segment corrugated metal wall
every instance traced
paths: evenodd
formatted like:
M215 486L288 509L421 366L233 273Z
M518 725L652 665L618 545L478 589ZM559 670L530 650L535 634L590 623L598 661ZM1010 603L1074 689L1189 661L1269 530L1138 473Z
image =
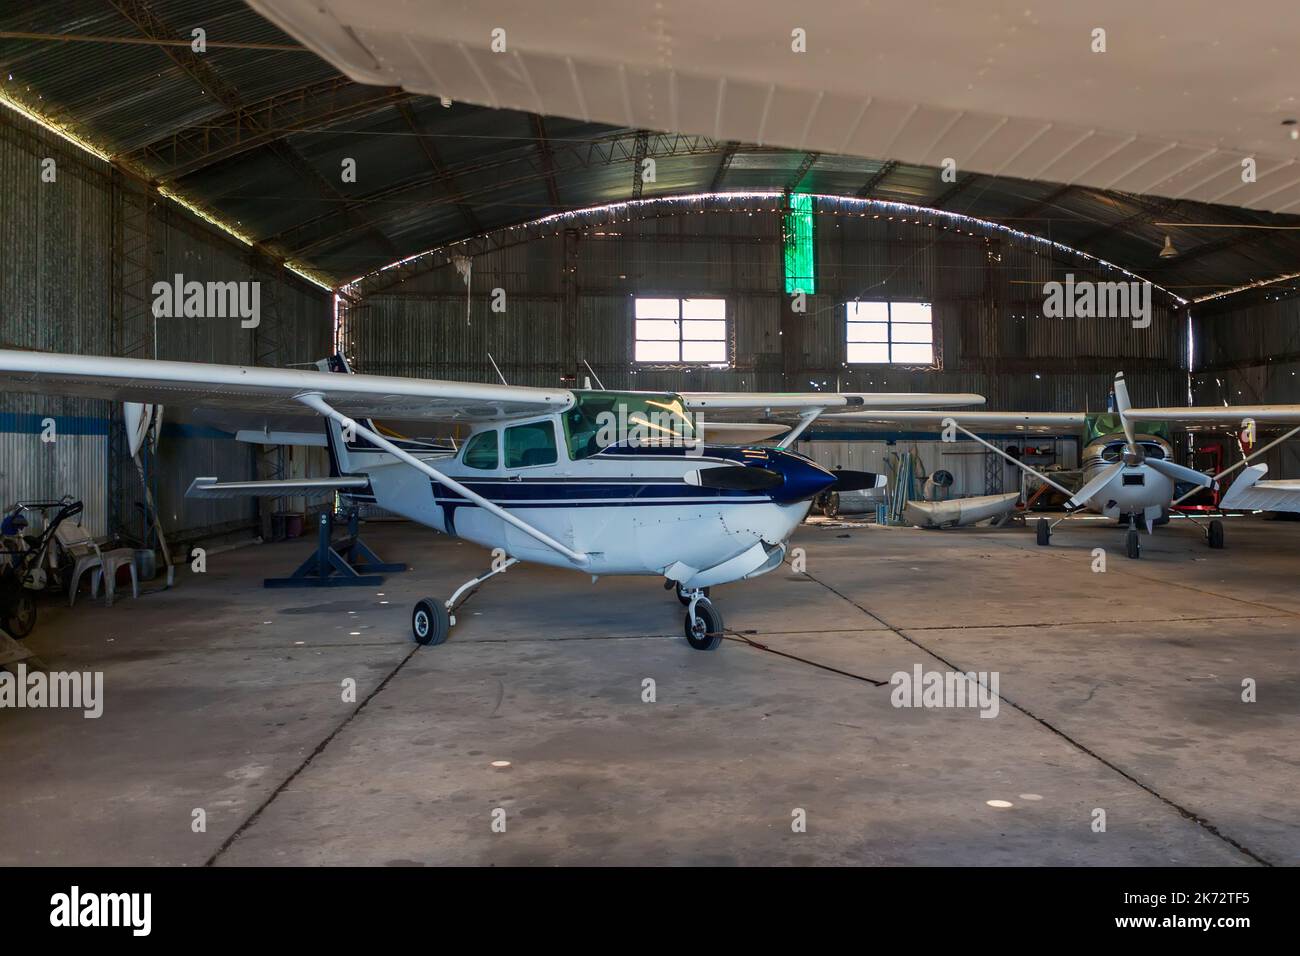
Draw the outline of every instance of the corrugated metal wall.
M1300 296L1288 289L1260 289L1193 309L1196 349L1192 391L1195 405L1300 403ZM1263 455L1258 461L1269 464L1269 477L1300 477L1300 441L1289 440ZM1263 444L1279 436L1278 432L1261 430L1258 443ZM1237 457L1229 447L1228 464Z
M991 407L1039 409L1103 408L1115 371L1128 372L1136 401L1180 401L1186 392L1185 318L1155 292L1151 327L1137 330L1126 319L1049 319L1042 316L1043 284L1072 273L1079 279L1118 280L1119 273L1099 274L1094 262L1054 260L1043 244L1018 242L1000 232L971 234L938 221L905 222L822 211L817 218L818 294L808 297L807 314L792 316L783 289L780 216L767 200L750 209L657 216L571 230L475 256L468 323L465 285L449 264L368 297L351 314L347 347L359 368L369 371L494 380L489 351L512 382L553 386L590 363L607 387L762 390L808 388L810 380L844 389L965 390L984 393ZM654 294L725 296L732 324L733 363L726 369L635 367L632 362L632 296ZM933 303L942 338L942 369L846 365L843 303L854 298L925 298ZM493 289L505 290L506 312L496 315L488 308Z
M0 345L81 354L124 354L139 357L236 364L305 362L326 355L331 345L332 303L330 295L272 266L258 264L245 248L166 201L148 195L101 162L17 115L5 114L0 124ZM0 396L0 507L19 499L71 494L86 502L86 524L99 536L109 531L109 403L38 396ZM255 478L253 449L194 418L190 409L166 408L160 460L150 464L154 491L168 533L180 536L252 523L256 505L247 501L188 501L183 493L195 475ZM153 318L149 311L153 282L171 280L178 272L188 281L261 281L261 325L256 331L241 328L238 319ZM143 495L134 472L124 475L117 510L129 526ZM40 421L53 416L59 438L53 443L40 442ZM41 182L41 160L55 158L56 181ZM123 306L123 284L131 297Z
M1187 389L1185 317L1155 292L1151 327L1136 330L1127 319L1054 319L1043 317L1043 285L1072 273L1079 280L1116 281L1124 277L1081 257L1052 258L1047 246L933 217L910 221L823 208L816 219L817 294L808 297L806 314L792 315L782 279L781 214L768 199L741 210L733 199L715 209L583 226L474 257L468 323L465 285L450 263L369 296L349 314L347 349L362 371L494 382L490 352L511 383L556 386L569 374L581 385L588 361L606 387L672 390L804 390L813 389L977 392L987 397L989 408L1040 410L1103 410L1115 371L1125 370L1135 402L1183 402ZM653 294L725 296L728 303L733 353L730 368L649 368L632 364L632 297ZM926 369L845 364L845 302L854 298L929 299L937 321L942 367ZM492 291L505 290L505 314L490 311Z

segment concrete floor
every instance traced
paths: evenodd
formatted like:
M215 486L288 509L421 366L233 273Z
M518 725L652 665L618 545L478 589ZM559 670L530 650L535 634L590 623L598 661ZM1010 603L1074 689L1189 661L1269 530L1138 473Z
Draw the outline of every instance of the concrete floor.
M954 532L805 525L792 542L806 551L807 575L784 568L761 579L714 589L729 629L778 651L869 678L922 668L999 672L1001 701L995 720L971 710L895 709L886 688L731 640L714 653L692 651L681 638L681 607L654 579L591 579L572 573L520 565L472 599L447 645L417 650L408 637L410 604L425 593L442 597L488 562L484 551L405 524L368 524L365 535L384 558L414 565L377 588L263 591L260 577L288 572L311 548L306 539L212 555L205 575L182 572L177 589L105 607L85 601L72 611L46 604L30 645L51 669L104 671L105 715L94 721L70 711L0 710L0 864L1119 864L1300 864L1300 524L1243 519L1228 522L1228 549L1211 553L1184 521L1159 530L1137 563L1123 557L1122 531L1109 524L1077 524L1041 550L1025 528ZM1258 703L1240 702L1244 677L1258 682ZM1094 547L1108 549L1108 572L1092 572ZM341 701L342 680L357 681L357 703ZM807 833L791 832L794 809L807 812ZM655 679L657 702L642 702L643 678ZM1106 810L1106 832L1092 831L1094 808ZM206 811L206 832L191 831L194 809ZM505 810L506 833L492 832L494 809Z

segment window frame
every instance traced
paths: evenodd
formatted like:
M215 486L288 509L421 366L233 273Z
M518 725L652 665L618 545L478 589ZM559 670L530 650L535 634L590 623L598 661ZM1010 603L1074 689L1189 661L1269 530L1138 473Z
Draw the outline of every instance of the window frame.
M862 365L935 368L940 367L936 344L934 305L933 300L919 299L852 299L845 302L843 343L845 350L845 362L849 365ZM895 325L905 326L912 325L921 326L926 323L895 320L893 314L893 305L924 305L930 308L930 339L929 343L917 342L895 341L894 332ZM887 308L884 321L886 338L885 342L854 342L849 337L854 325L881 324L879 319L860 318L852 316L850 311L853 305L882 304ZM887 358L883 361L855 360L849 357L849 348L853 345L885 345ZM929 361L909 360L894 359L894 346L928 345L930 352Z
M631 318L632 328L630 360L633 366L651 367L732 368L732 332L730 303L727 297L714 294L700 294L648 293L631 295ZM677 323L677 359L637 359L637 347L640 342L672 342L672 339L643 339L638 336L637 321L669 321ZM677 317L660 319L637 319L637 304L638 300L675 300L677 304ZM689 319L684 317L685 303L691 300L705 300L722 302L722 319ZM686 359L682 357L688 343L722 343L722 358L716 361ZM685 337L686 323L695 321L722 322L722 339L694 339Z
M561 446L557 427L556 416L551 415L543 418L526 421L516 422L500 427L500 468L511 472L534 468L557 467L560 463L560 450ZM522 427L534 426L544 424L549 426L555 458L551 461L542 463L510 465L508 457L506 434L509 430Z
M463 467L477 471L499 471L502 466L503 457L502 450L502 429L498 427L489 428L474 433L464 442L460 457L460 461ZM482 437L490 434L495 435L496 463L491 467L483 467L469 464L467 457L470 447Z

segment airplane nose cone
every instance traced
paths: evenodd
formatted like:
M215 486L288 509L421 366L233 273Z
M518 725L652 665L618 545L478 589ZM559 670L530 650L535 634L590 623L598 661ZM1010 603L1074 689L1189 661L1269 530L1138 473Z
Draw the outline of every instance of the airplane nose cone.
M836 483L836 476L810 460L798 455L785 452L778 452L773 454L768 467L780 473L784 478L783 484L771 492L772 499L782 502L794 502L811 499Z

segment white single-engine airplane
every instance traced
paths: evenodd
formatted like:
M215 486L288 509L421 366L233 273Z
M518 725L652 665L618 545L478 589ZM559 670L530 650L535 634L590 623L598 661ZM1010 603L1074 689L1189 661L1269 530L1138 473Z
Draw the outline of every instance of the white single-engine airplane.
M821 491L876 486L878 475L829 471L787 448L821 413L849 409L914 406L951 407L984 403L981 395L885 393L656 393L554 389L351 374L339 356L319 363L320 371L230 366L0 350L0 386L6 390L202 408L238 421L241 432L293 437L282 422L314 413L325 418L334 475L328 478L223 483L211 478L196 479L189 492L196 496L273 495L336 492L353 501L370 502L437 530L503 552L510 557L462 586L446 601L424 598L413 609L412 628L417 643L438 644L447 638L457 608L487 579L523 559L589 573L663 576L686 607L685 634L692 648L715 649L723 638L723 618L705 595L709 587L765 573L781 563L788 538ZM740 447L706 444L697 427L698 416L745 411L760 414L798 414L798 422L775 447ZM471 433L459 448L401 438L373 422L377 419L467 426Z
M1125 551L1130 558L1139 558L1141 550L1138 525L1143 524L1148 534L1174 503L1175 482L1186 482L1203 489L1215 485L1215 478L1172 461L1172 446L1165 436L1136 430L1147 421L1174 421L1180 409L1132 409L1123 372L1113 380L1117 416L1090 416L1080 412L884 412L853 411L836 416L836 420L932 427L955 437L957 432L975 441L1067 496L1067 515L1054 521L1040 517L1035 531L1038 545L1048 546L1054 527L1075 511L1086 510L1128 523ZM1086 425L1091 439L1082 452L1080 486L1071 489L975 434L971 429L1011 428L1031 432L1076 430ZM1215 518L1204 527L1210 547L1223 548L1223 524Z

